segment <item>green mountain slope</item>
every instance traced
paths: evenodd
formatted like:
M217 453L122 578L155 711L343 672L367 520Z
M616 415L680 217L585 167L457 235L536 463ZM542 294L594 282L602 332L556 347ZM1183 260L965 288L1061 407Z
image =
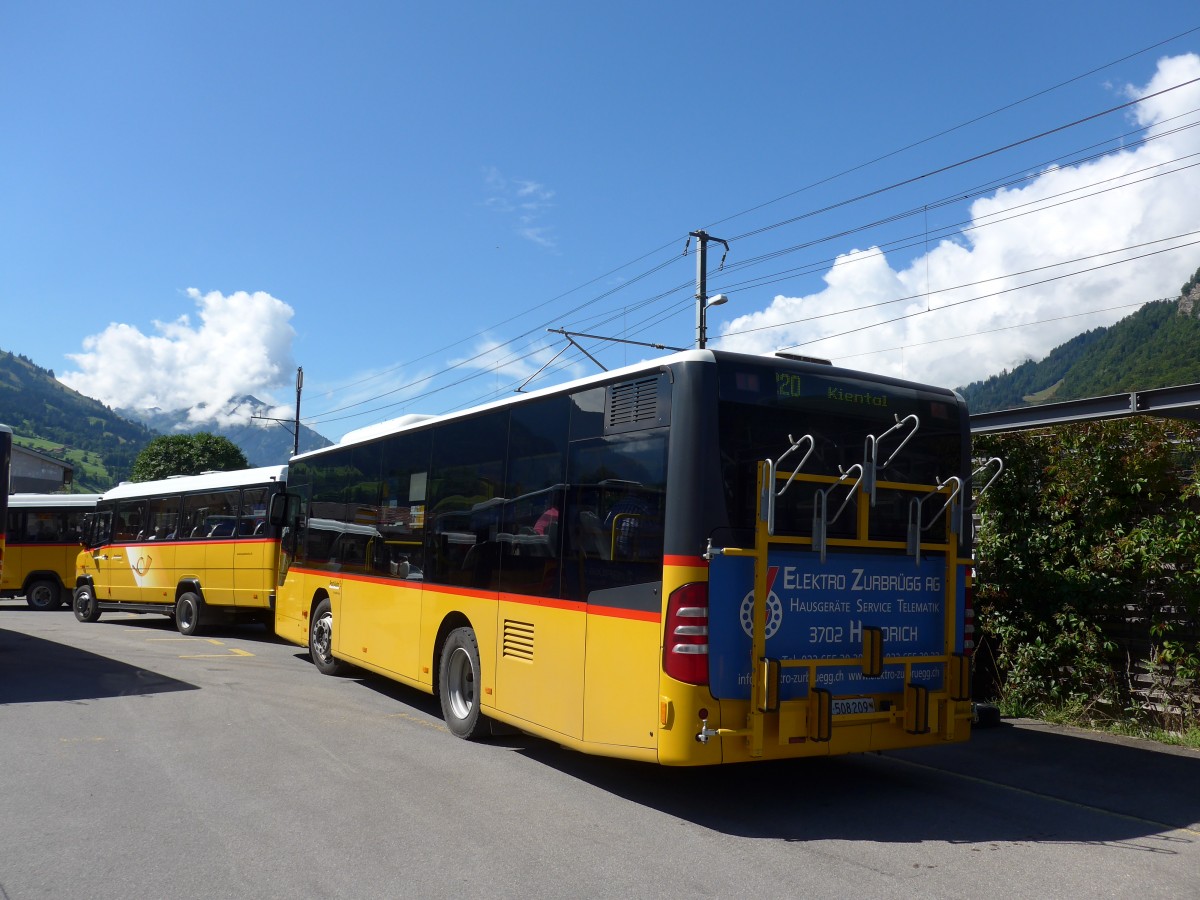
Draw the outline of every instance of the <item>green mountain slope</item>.
M1152 301L1114 325L1089 331L1057 347L1041 361L1030 361L988 379L959 388L972 412L981 412L1185 384L1200 383L1200 269L1182 288L1181 297L1173 301Z
M243 450L252 465L286 464L292 453L294 438L289 430L273 424L270 428L253 425L226 428L188 426L186 412L166 413L159 411L116 411L59 383L51 370L41 368L26 357L0 350L0 421L14 429L16 443L72 463L75 473L73 489L78 492L102 492L129 478L134 459L151 439L159 434L190 433L203 430L229 438ZM301 426L300 452L327 446L330 442L314 430ZM266 414L270 408L250 396L239 401L255 414Z
M58 382L51 370L41 368L25 357L0 350L0 421L13 428L17 443L69 461L75 466L75 491L100 492L128 477L135 457L156 433L141 424L130 422L99 402L84 396Z

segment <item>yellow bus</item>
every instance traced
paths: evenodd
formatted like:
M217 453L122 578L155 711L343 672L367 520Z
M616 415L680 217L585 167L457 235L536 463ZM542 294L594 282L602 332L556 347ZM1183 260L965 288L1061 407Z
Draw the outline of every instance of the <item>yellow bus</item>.
M10 486L12 443L13 433L9 426L0 424L0 526L7 524L7 509ZM0 579L3 579L6 539L5 535L6 527L0 527Z
M80 622L95 622L104 611L163 614L173 619L180 633L194 636L208 623L245 620L260 621L272 628L279 541L275 530L267 521L272 499L284 489L286 465L225 472L216 472L121 485L100 496L83 551L77 557L73 609Z
M284 530L275 625L279 636L305 647L322 673L356 666L438 696L449 731L463 738L481 737L495 721L584 752L671 765L702 765L913 747L966 740L970 731L968 601L969 530L961 526L971 491L969 424L965 404L955 392L798 359L695 350L446 416L361 429L335 446L292 458L279 524Z
M93 512L100 494L51 494L17 493L8 498L6 565L0 580L0 597L24 596L29 607L38 610L57 609L69 600L74 583L76 560L84 534L85 520Z

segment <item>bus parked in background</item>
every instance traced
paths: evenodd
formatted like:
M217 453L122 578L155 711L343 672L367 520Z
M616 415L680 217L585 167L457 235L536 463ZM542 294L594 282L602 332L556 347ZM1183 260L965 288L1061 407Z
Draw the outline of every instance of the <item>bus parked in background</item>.
M77 620L94 623L105 610L163 614L173 619L180 633L194 636L208 621L255 620L272 627L279 540L267 517L272 498L284 488L286 465L123 484L103 494L97 504L84 549L77 558L73 608Z
M9 426L0 424L0 526L5 526L7 519L7 508L11 479L12 431ZM5 546L6 546L5 527L0 527L0 580L4 574Z
M68 602L75 583L76 559L83 539L86 519L94 510L100 494L49 494L19 493L8 497L6 564L0 580L0 597L24 596L29 607L38 610L56 609Z
M438 696L448 728L458 737L476 738L495 720L584 752L675 765L699 765L913 747L968 739L971 720L965 574L969 561L970 432L966 406L954 392L812 362L697 350L437 418L359 430L335 446L295 457L289 467L276 622L278 635L306 647L322 673L352 664Z

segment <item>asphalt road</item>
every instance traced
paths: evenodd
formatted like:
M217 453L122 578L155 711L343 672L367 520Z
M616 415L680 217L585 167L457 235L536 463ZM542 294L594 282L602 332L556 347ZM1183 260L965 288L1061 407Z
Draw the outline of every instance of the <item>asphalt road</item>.
M0 602L0 899L77 898L717 897L996 898L1100 897L1181 898L1200 896L1200 754L1020 721L977 732L969 744L930 750L702 770L673 770L584 756L520 734L471 745L446 732L433 698L373 677L321 677L300 649L265 637L261 627L228 628L201 638L182 639L162 618L106 615L95 625L78 624L69 611L32 613L18 600Z

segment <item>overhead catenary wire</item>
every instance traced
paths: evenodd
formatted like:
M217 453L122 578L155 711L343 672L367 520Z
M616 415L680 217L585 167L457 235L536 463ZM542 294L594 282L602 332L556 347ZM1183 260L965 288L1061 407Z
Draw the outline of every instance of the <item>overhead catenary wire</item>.
M854 328L841 332L778 348L782 350L793 349L843 337L881 326L925 315L930 315L948 309L1045 284L1082 274L1127 263L1200 244L1200 239L1172 247L1160 249L1126 259L1102 264L1085 269L1029 283L958 301L953 301L931 309L922 310Z
M438 371L422 377L400 387L354 403L331 409L319 414L310 420L315 424L341 419L367 415L377 410L361 410L352 416L332 418L332 414L365 406L400 392L413 389L424 383L462 367L479 361L495 353L498 348L488 349L445 367ZM1056 133L1080 123L1093 120L1099 116L1126 108L1147 99L1192 83L1183 83L1135 99L1103 111L1039 133L981 154L977 154L969 158L896 183L895 185L911 184L923 178L975 161L979 160L1011 148L1048 135ZM500 343L499 346L514 345L518 342L525 341L536 332L550 324L558 324L571 315L575 315L592 305L598 300L611 295L635 282L631 280L618 287L591 298L564 314L556 316L524 332L516 337ZM604 312L587 318L589 322L608 321L629 311L644 308L687 287L688 283L682 282L651 297L633 304L627 304L619 310L611 311L606 320ZM806 218L821 211L817 210L798 217L793 217L773 225L747 232L734 240L741 239ZM557 297L536 306L517 316L510 317L500 324L508 323L534 310L542 308L580 288L576 288ZM677 258L672 256L638 276L637 281L665 268ZM873 196L893 186L886 186L823 209L835 208L867 196ZM678 313L674 311L669 310L655 315L651 321L660 322ZM487 329L448 346L457 346L475 337L487 334ZM409 398L402 402L409 403L433 393L439 393L443 388L439 388L435 391ZM756 259L757 263L787 251L773 251L772 254L766 254ZM760 286L766 282L762 281L766 276L759 276L747 285ZM670 246L665 244L657 250L638 258L642 260ZM432 351L416 360L422 360L442 351ZM606 276L599 276L581 286L582 288ZM618 271L624 267L619 267L606 274ZM454 382L452 386L456 386L461 382ZM730 266L730 271L734 271L734 267ZM389 404L387 409L396 404ZM526 347L531 346L527 340Z
M792 349L814 343L819 343L824 340L842 336L885 324L930 313L934 313L960 305L1033 287L1076 275L1114 266L1170 251L1196 245L1200 240L1168 248L1080 270L1060 276L1041 280L951 303L865 326L834 335L816 339L812 341L780 348L781 350ZM943 287L930 291L931 294L942 293L963 289L992 281L996 281L1057 267L1130 250L1148 246L1170 240L1177 240L1183 237L1200 235L1200 231L1194 231L1135 245L1131 245L1097 254L1064 261L1016 273L1011 273L977 282L949 287ZM926 293L919 293L895 300L885 301L875 305L882 306L905 300L920 299ZM837 312L819 315L812 318L825 318L831 316L844 314L859 310L846 310ZM1112 307L1113 310L1133 306L1141 306L1140 302L1132 304L1123 304L1117 307ZM482 396L493 397L504 393L504 391L495 391ZM1073 317L1063 316L1045 320L1046 322L1055 321ZM480 398L461 404L457 408L479 402ZM960 339L963 335L955 335L940 340L951 340ZM566 363L556 367L555 371L560 371L566 368ZM1024 323L1013 327L1024 327L1030 323ZM1092 311L1081 315L1094 314L1099 311ZM868 351L872 355L883 351ZM797 324L793 323L778 323L778 325ZM806 318L796 322L808 321ZM902 346L894 349L904 349Z
M995 328L909 343L888 348L873 349L850 354L840 354L838 361L895 352L925 346L962 340L981 336L1057 322L1139 307L1155 302L1169 301L1176 298L1167 297L1149 301L1139 301L1042 319L1034 321L1001 326Z
M959 123L936 133L788 192L717 220L711 225L718 225L741 217L816 187L868 168L873 165L1020 106L1102 71L1175 42L1200 30L1200 26L1194 26L1035 92ZM461 339L370 375L324 391L324 395L329 396L411 366L486 334L537 309L543 308L670 247L675 245L677 238L673 238L654 250L609 270L516 315L507 318ZM320 415L352 407L344 406Z

